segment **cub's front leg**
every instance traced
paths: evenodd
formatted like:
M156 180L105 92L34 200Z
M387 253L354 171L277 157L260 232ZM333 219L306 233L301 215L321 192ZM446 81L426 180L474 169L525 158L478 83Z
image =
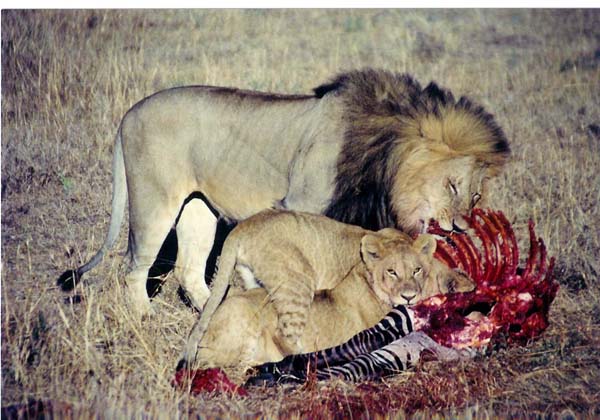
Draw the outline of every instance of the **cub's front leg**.
M279 264L271 267L273 273L278 273L276 277L281 279L280 283L275 282L270 288L269 298L273 305L277 316L277 327L274 339L284 354L292 354L301 353L303 348L301 338L304 333L315 291L316 274L309 264L305 262L303 256L292 253L286 264Z

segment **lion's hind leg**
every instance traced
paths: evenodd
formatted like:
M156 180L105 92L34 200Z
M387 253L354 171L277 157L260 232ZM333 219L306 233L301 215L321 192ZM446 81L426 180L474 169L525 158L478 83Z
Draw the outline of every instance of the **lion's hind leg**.
M152 265L163 243L175 221L181 204L183 200L172 199L149 203L138 202L137 198L143 201L144 197L136 192L130 199L130 222L128 254L130 258L129 272L126 278L131 307L141 315L150 312L150 301L146 289L146 283L149 269Z

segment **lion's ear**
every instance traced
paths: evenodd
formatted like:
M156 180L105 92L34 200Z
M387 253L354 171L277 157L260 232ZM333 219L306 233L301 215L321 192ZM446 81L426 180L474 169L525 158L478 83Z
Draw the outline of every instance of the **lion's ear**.
M416 252L421 254L427 257L432 257L437 247L437 242L434 236L429 234L421 234L416 239L413 244L413 248Z
M391 228L387 227L389 228L384 228L377 231L377 233L379 236L388 238L393 239L399 238L403 236L407 236L406 234L394 228Z
M457 269L451 270L455 273L454 282L454 290L457 292L468 292L474 290L476 287L476 283L464 272Z
M360 249L361 257L366 266L369 271L372 271L375 263L384 257L385 248L384 243L385 239L378 235L369 233L364 235L361 240Z
M456 269L450 269L444 266L444 269L438 273L438 282L441 293L470 292L476 288L476 283L463 271Z

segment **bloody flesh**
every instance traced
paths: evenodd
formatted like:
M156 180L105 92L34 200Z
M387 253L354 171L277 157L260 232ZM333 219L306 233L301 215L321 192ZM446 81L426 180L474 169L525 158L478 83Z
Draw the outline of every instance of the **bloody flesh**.
M435 256L451 267L462 270L476 282L476 288L473 292L432 297L417 304L414 308L416 319L415 326L429 335L440 344L450 347L480 347L486 344L496 335L503 333L509 341L522 342L539 335L548 325L548 311L559 287L552 277L554 257L548 263L546 248L542 239L536 237L533 222L529 220L530 250L523 269L518 268L519 253L513 229L503 213L476 209L465 219L480 241L482 250L477 247L470 236L465 233L446 232L434 221L427 232L440 236Z

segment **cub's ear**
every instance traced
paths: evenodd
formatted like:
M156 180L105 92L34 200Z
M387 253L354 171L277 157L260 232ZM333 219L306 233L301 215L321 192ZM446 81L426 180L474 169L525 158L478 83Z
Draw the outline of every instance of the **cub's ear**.
M377 235L391 239L400 239L404 238L410 240L410 237L405 233L393 228L384 228L377 231Z
M379 260L384 257L385 248L384 243L385 239L378 235L369 233L363 236L361 240L360 249L361 257L366 266L369 271L372 271L374 264Z
M452 270L455 274L454 280L455 282L455 286L454 288L456 292L470 292L476 288L476 284L464 271L457 269Z
M449 269L441 274L441 278L438 278L438 281L441 293L470 292L476 288L476 283L465 273L461 270L457 269Z
M434 236L429 234L420 234L414 242L412 247L416 252L428 257L432 257L437 247L437 242Z

